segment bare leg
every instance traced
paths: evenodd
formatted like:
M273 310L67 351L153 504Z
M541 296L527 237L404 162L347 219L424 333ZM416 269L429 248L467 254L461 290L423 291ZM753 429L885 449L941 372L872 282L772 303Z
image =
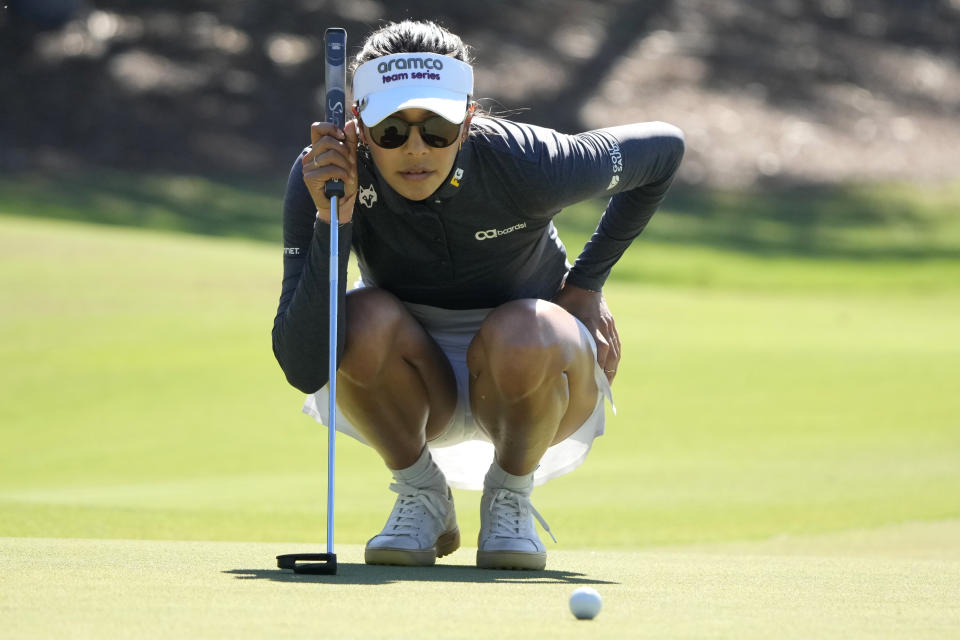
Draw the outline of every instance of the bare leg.
M561 307L543 300L525 299L504 304L490 313L469 347L467 361L471 376L470 392L473 415L495 445L497 460L503 470L515 475L525 475L534 470L548 447L567 438L586 421L596 405L597 388L594 378L594 357L574 318Z
M438 346L422 327L393 295L380 289L370 288L349 292L346 301L347 336L345 352L338 373L338 407L380 455L388 467L395 470L407 468L418 460L427 440L440 435L451 420L457 399L455 378L450 364Z

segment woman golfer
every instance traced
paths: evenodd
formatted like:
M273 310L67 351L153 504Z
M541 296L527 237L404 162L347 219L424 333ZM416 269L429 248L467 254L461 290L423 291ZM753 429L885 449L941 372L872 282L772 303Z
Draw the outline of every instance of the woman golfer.
M544 569L547 557L533 520L550 530L529 499L534 486L577 468L604 427L604 405L622 353L617 331L601 291L613 265L648 222L668 190L685 148L681 131L665 123L647 123L613 127L572 135L475 113L473 73L467 48L459 37L433 23L408 21L388 25L369 36L355 60L353 75L354 118L341 131L326 122L311 125L311 142L292 167L284 202L284 275L273 335L274 352L289 382L309 395L303 410L322 422L327 414L329 209L322 186L332 178L345 182L345 196L339 201L340 283L345 283L349 248L357 254L363 284L347 293L341 285L337 428L374 448L392 472L397 500L383 530L366 543L367 564L429 565L458 548L460 539L450 486L483 490L477 564L487 568ZM551 219L565 206L597 196L610 198L593 236L571 266Z

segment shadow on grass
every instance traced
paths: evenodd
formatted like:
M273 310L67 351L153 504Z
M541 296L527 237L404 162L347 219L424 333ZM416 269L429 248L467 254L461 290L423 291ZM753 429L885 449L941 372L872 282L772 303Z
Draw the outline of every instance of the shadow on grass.
M709 190L680 186L673 189L643 235L643 240L679 245L710 247L767 257L798 257L831 258L867 261L960 258L960 222L955 212L960 208L960 183L933 186L886 184L833 186L795 185L740 191ZM604 202L569 209L558 218L558 228L586 238L592 233Z
M127 172L111 170L89 170L68 176L31 173L0 177L0 212L23 216L62 219L100 224L279 242L281 237L282 203L286 178L219 177Z
M644 242L717 248L767 257L817 257L872 261L885 260L960 259L960 182L937 185L889 184L884 183L840 186L772 185L750 190L724 191L676 185L642 237ZM65 175L30 173L0 176L0 213L277 242L281 239L282 203L286 177L202 176L128 172L95 168ZM596 227L605 201L591 201L570 206L555 220L572 256Z
M297 574L289 570L271 569L238 569L223 571L242 580L267 580L289 583L320 583L362 585L383 585L401 582L457 582L480 583L530 583L591 585L619 583L589 577L584 574L558 570L530 571L492 570L468 566L438 565L431 567L410 567L371 565L355 563L339 563L337 575L323 575Z

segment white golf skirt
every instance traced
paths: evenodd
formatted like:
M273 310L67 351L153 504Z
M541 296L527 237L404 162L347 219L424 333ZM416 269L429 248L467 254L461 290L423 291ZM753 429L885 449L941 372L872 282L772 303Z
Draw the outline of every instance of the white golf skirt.
M403 303L434 339L448 358L455 374L458 391L458 400L453 419L443 434L428 443L432 456L445 475L449 486L461 489L482 490L484 477L494 457L494 446L472 416L469 398L469 376L466 361L466 349L491 309L451 310L423 305ZM596 360L596 343L586 327L578 319L578 324L586 342L594 352L594 373L598 391L596 405L591 415L581 427L567 439L548 448L535 472L534 483L538 485L575 469L584 461L596 437L603 434L605 422L604 399L609 400L612 411L616 413L609 382ZM307 396L302 411L326 426L328 415L328 386ZM367 444L366 440L338 409L336 413L336 430Z

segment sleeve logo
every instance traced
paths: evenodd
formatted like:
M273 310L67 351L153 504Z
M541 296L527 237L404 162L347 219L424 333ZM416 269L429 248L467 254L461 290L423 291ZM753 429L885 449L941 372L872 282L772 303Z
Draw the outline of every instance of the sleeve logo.
M623 170L623 160L619 145L615 140L608 149L612 165L612 178L606 190L610 190L617 186L620 180L620 175Z

